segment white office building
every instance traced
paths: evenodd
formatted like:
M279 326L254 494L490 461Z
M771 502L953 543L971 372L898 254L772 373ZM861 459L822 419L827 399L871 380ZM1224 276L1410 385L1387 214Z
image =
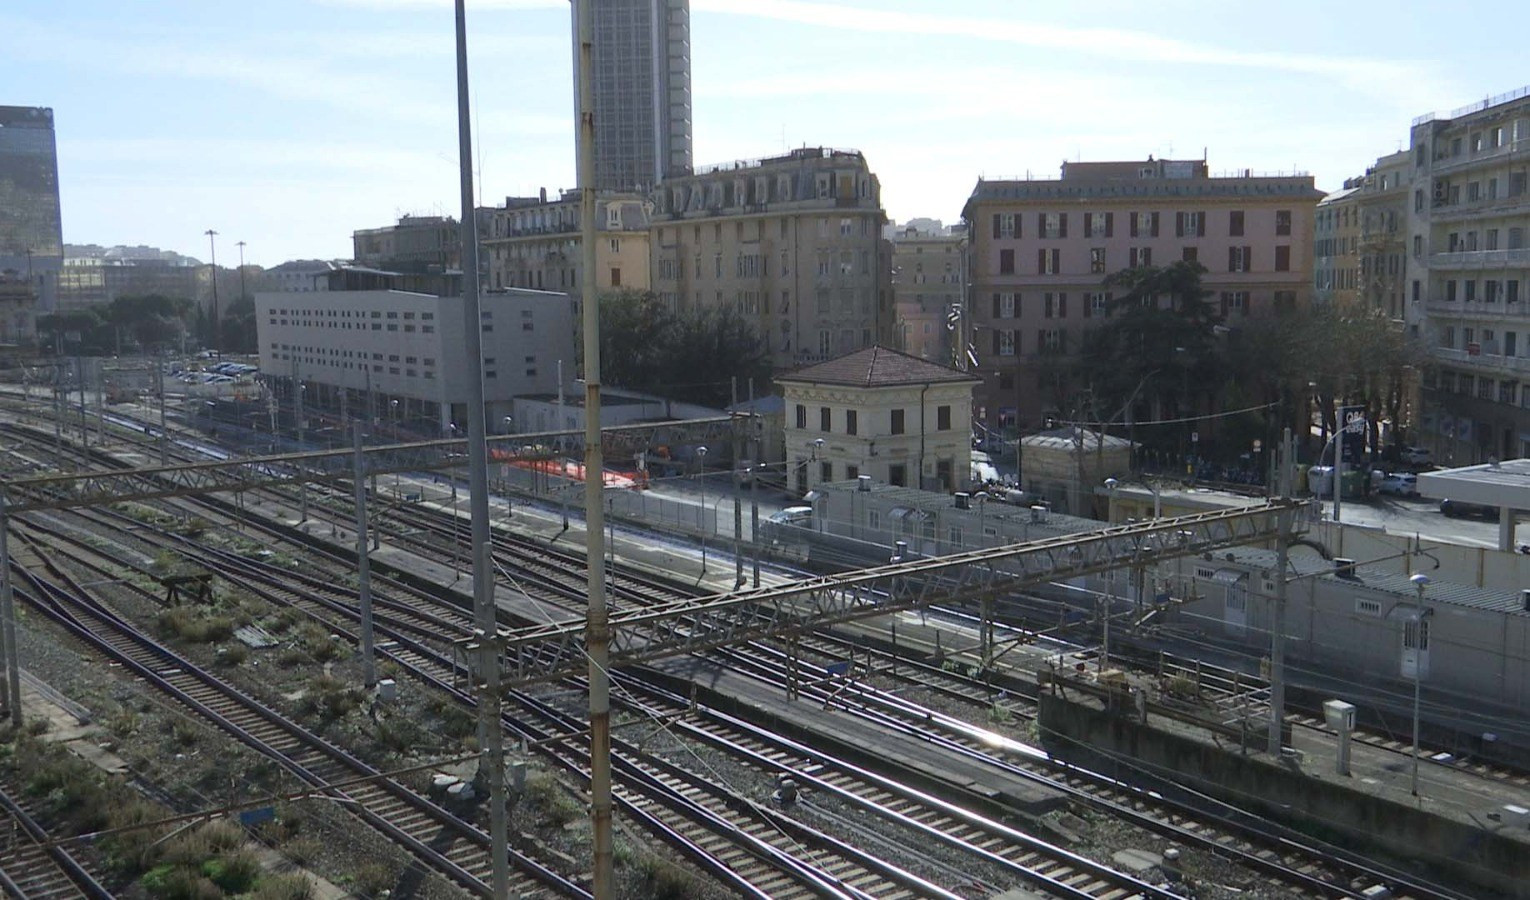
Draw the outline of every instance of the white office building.
M385 432L390 429L404 436L451 434L454 427L466 432L466 393L473 370L466 356L462 298L388 290L255 294L261 368L270 376L303 384L303 401L312 409L341 413L343 418L372 417ZM572 377L574 362L573 302L566 293L513 289L481 294L482 375L489 431L510 431L504 417L513 415L513 397L557 392L560 360Z

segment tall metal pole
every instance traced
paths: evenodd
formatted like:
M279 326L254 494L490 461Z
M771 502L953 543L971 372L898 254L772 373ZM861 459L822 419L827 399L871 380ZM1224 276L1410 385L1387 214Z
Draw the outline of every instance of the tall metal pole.
M477 680L483 689L478 699L481 746L485 749L479 772L480 780L487 780L491 819L491 897L507 898L509 881L507 810L503 734L501 721L499 656L493 638L497 633L497 623L488 494L486 430L483 380L478 251L472 168L472 146L464 0L455 0L455 23L461 219L460 242L462 261L462 321L470 373L464 400L468 423L468 452L475 629L480 637Z
M7 498L0 493L0 653L4 658L4 689L10 709L12 725L19 731L23 722L17 653L15 608L8 550L8 527Z
M304 449L305 417L303 399L306 385L298 381L296 377L296 357L294 356L294 372L293 385L296 422L296 434L299 453ZM308 518L308 500L307 483L306 479L300 482L300 522L306 522Z
M80 427L82 448L88 449L89 443L87 427L86 396L86 380L83 356L77 351L75 368L78 385L80 401Z
M609 677L607 673L609 632L603 552L603 460L600 431L600 383L599 302L596 287L596 224L593 89L593 0L573 0L577 46L578 128L577 169L580 200L583 339L586 404L585 472L588 597L586 632L588 636L592 837L593 849L593 900L615 899Z
M1284 676L1284 634L1287 600L1289 533L1291 519L1288 511L1282 510L1277 516L1275 595L1271 627L1270 716L1267 750L1272 759L1280 758L1283 734L1285 685ZM1276 459L1279 469L1275 483L1279 498L1287 498L1291 495L1289 480L1294 460L1292 455L1293 443L1290 429L1286 427Z
M205 233L209 238L212 297L211 308L211 349L215 357L221 359L220 336L220 326L215 245L215 238L219 232L209 228Z
M242 303L246 296L244 249L246 242L241 240L236 243L239 250L240 300Z
M374 653L374 636L370 582L370 569L367 514L367 496L362 428L358 423L354 429L354 446L355 450L353 484L354 489L356 541L358 564L358 598L361 623L361 650L363 658L364 684L371 689L377 681Z
M158 397L159 413L159 462L162 467L167 465L167 441L164 378L164 355L162 350L156 361L156 388Z

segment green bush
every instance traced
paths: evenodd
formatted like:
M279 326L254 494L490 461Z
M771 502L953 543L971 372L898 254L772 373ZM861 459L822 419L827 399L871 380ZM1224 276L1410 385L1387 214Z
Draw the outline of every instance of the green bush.
M201 868L202 874L227 893L236 895L248 892L254 885L261 872L260 862L253 853L247 850L238 850L204 862Z
M262 878L250 896L251 900L312 900L314 893L312 883L300 874L269 876Z

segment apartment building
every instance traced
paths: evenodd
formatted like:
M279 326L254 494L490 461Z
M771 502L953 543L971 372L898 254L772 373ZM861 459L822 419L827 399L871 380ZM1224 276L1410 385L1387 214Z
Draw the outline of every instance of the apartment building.
M1414 121L1410 135L1411 201L1409 209L1408 318L1426 343L1437 365L1425 373L1420 442L1432 449L1440 463L1462 465L1530 455L1530 297L1530 147L1530 87L1440 115L1423 115Z
M356 230L353 234L353 251L355 261L362 266L399 272L422 272L461 269L460 225L450 216L420 216L404 215L394 225L378 228Z
M692 157L690 32L688 0L604 0L593 5L592 85L595 129L595 186L600 191L647 191L668 176L690 174Z
M358 416L365 410L396 427L423 434L449 434L453 425L465 430L466 409L462 401L474 367L464 356L463 297L384 290L333 290L307 293L260 292L255 295L257 335L262 370L276 378L290 378L308 386L303 397L312 408L345 409ZM571 373L574 358L572 301L566 294L516 289L481 293L482 380L489 424L496 432L517 395L556 393L560 359Z
M1063 164L1059 179L979 181L962 212L970 235L968 331L983 382L978 391L976 417L990 428L1015 427L1034 431L1070 389L1067 361L1078 353L1085 331L1107 318L1113 293L1101 284L1108 274L1130 267L1194 261L1207 268L1202 280L1230 326L1275 308L1301 306L1311 298L1315 207L1322 196L1308 174L1255 174L1247 170L1213 176L1204 160L1154 160Z
M582 262L579 192L569 191L549 202L545 190L537 197L508 197L503 207L479 209L479 237L483 250L481 264L487 273L487 284L496 289L513 287L581 294L579 280ZM648 200L636 194L609 194L596 197L596 267L598 291L629 289L645 291L650 288L649 268L650 264Z
M688 176L670 179L655 193L652 232L653 289L672 309L732 307L755 324L777 370L786 370L874 345L891 332L890 247L881 236L885 219L878 180L859 151L800 148L780 156L708 167Z
M1344 180L1342 189L1326 195L1316 208L1313 282L1315 302L1335 305L1347 311L1378 311L1400 323L1404 316L1407 257L1406 249L1407 209L1410 175L1407 153L1401 151L1381 158L1361 176Z
M956 364L962 354L960 321L963 311L966 251L966 229L959 227L936 231L914 227L900 228L892 239L892 262L891 279L894 309L894 334L901 349L914 356L944 364Z

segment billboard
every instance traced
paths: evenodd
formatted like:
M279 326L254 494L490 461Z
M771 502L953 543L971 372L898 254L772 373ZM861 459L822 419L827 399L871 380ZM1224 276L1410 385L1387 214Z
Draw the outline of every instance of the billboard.
M15 260L33 256L62 258L62 241L57 160L52 110L47 108L0 106L0 257L15 265Z

